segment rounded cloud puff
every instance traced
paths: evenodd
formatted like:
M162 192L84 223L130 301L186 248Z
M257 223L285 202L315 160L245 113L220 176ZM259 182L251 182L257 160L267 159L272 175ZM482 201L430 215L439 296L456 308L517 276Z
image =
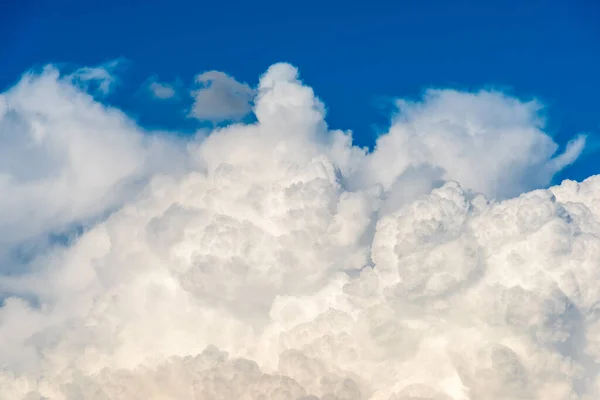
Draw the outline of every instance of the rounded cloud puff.
M253 102L257 123L229 125L183 145L158 135L152 139L124 115L100 104L51 70L28 77L0 98L0 135L16 152L34 152L40 165L1 164L2 201L12 207L0 220L0 226L24 232L10 243L92 219L77 239L48 247L0 274L0 399L73 399L334 400L513 400L517 399L588 400L600 397L600 270L600 180L596 177L544 189L555 172L576 159L583 144L580 138L560 156L537 116L539 106L493 92L465 93L441 90L429 93L420 103L403 102L391 127L371 154L352 146L351 134L327 129L324 107L289 64L276 64L262 77ZM177 153L177 170L160 156Z

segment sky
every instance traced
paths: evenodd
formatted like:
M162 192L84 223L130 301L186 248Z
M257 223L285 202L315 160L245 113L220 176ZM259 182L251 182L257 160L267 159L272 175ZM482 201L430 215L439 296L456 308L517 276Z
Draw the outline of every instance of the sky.
M261 2L232 4L168 1L54 1L4 2L0 9L0 332L0 400L159 400L169 398L185 400L596 400L600 395L600 174L598 162L598 8L591 2L399 2L358 4Z
M578 163L557 175L557 182L566 177L580 179L600 170L594 161L598 130L596 93L600 90L600 6L591 0L469 1L378 1L368 2L306 1L292 4L270 1L253 2L235 1L208 3L188 0L158 1L122 1L29 0L2 4L0 29L4 38L0 47L0 88L15 83L25 70L51 62L81 66L94 66L119 58L126 61L121 69L122 85L108 100L126 110L146 126L194 130L195 124L185 118L186 96L180 98L181 103L156 104L139 95L139 87L152 78L189 88L198 73L214 70L221 71L250 86L256 85L258 75L274 62L289 62L301 69L303 78L313 86L328 108L328 123L335 128L353 130L356 144L372 146L377 136L388 128L391 98L417 98L428 88L451 88L464 89L497 88L524 98L538 98L546 107L547 129L561 145L572 135L583 133L590 135L586 152Z

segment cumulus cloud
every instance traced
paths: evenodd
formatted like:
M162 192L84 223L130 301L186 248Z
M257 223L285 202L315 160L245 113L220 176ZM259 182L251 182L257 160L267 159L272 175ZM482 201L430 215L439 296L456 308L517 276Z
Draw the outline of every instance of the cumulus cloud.
M198 87L191 92L194 100L190 115L197 119L215 122L228 121L238 121L251 112L254 92L247 84L239 82L232 77L220 71L208 71L198 75L194 78Z
M398 102L399 110L388 133L377 140L377 150L370 155L362 173L368 175L367 182L378 178L385 187L390 187L410 166L427 165L442 168L444 179L453 179L470 189L483 193L492 198L508 198L535 187L542 187L548 184L555 173L575 161L583 149L585 137L580 135L571 141L564 153L556 155L558 146L543 130L543 119L539 117L540 104L535 101L524 102L497 92L483 91L472 93L459 92L452 90L429 90L422 101L417 102L402 100Z
M108 152L48 152L50 168L11 170L11 185L23 185L32 177L48 184L31 199L65 205L51 197L60 185L43 173L65 170L76 154L94 164L75 164L96 178L68 180L75 199L88 191L87 181L112 189L117 181L145 172L150 175L142 188L110 202L100 195L82 201L86 215L111 204L114 212L89 228L71 245L53 248L27 262L27 273L0 275L0 290L5 298L0 311L0 399L290 399L403 400L596 399L600 394L599 294L600 290L600 178L592 177L581 183L570 181L543 190L555 171L575 160L584 143L578 138L560 155L537 115L540 106L492 92L433 91L419 102L404 102L389 131L371 154L353 146L350 133L328 130L323 105L290 64L276 64L261 77L254 104L257 123L230 125L187 143L185 172L177 174L147 168L148 152L142 130L117 111L106 108L51 74L27 78L2 98L35 109L39 96L24 96L23 87L62 99L46 112L55 118L35 119L38 113L22 113L23 126L34 121L56 136L53 149L74 138L80 143L93 125L100 143L111 143L118 155ZM49 130L59 122L72 128L71 136L60 136L65 129ZM131 141L127 145L115 141L114 132ZM27 216L33 222L44 215L32 211ZM2 191L11 200L17 191ZM1 130L7 138L15 130ZM160 142L160 152L170 147Z
M0 201L0 207L3 211L0 220L0 258L12 245L52 232L60 231L72 224L90 219L118 206L128 196L132 188L163 168L170 169L173 160L167 160L179 152L175 141L160 135L145 132L120 111L100 104L79 88L72 75L62 76L56 68L49 66L40 75L28 74L14 87L0 96Z
M164 100L168 99L173 98L176 94L174 86L167 83L163 83L153 80L148 84L148 88L153 97L156 99Z

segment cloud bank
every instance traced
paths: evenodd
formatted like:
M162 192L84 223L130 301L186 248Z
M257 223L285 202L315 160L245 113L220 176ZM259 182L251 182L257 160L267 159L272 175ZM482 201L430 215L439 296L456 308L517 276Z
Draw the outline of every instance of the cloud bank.
M586 139L576 137L562 154L544 129L537 104L491 92L432 91L419 101L402 101L388 133L380 137L373 153L353 146L351 133L328 129L323 105L290 64L273 64L255 89L241 90L240 110L252 103L257 123L233 124L182 144L145 131L117 110L104 106L50 69L27 77L0 97L1 141L2 233L6 246L91 219L82 235L64 245L49 246L0 278L0 399L170 399L435 400L596 399L600 394L600 269L600 178L594 176L581 183L569 181L545 190L555 172L577 159Z

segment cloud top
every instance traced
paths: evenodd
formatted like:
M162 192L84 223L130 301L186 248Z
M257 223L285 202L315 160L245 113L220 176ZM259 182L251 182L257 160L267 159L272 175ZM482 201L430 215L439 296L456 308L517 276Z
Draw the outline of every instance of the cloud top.
M452 90L429 90L420 102L398 100L398 112L388 133L377 139L377 150L370 156L366 172L378 177L387 188L410 166L429 165L441 168L444 179L453 179L470 189L483 193L492 198L508 198L519 194L531 188L544 187L558 171L575 161L583 149L586 137L578 136L571 141L564 153L556 154L558 147L551 137L544 132L544 124L539 114L541 105L535 101L524 102L498 92L482 91L471 93Z

